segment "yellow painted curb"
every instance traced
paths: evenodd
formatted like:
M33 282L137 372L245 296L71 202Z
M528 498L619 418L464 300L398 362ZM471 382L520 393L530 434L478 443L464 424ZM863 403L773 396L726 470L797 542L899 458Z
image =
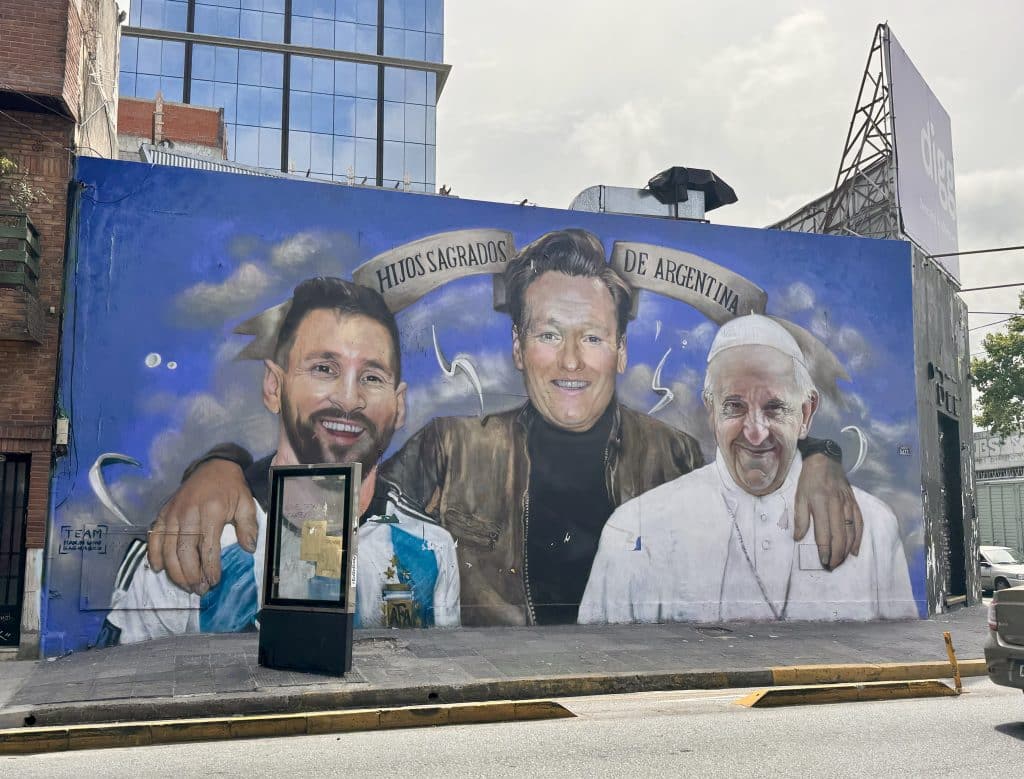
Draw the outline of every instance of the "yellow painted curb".
M887 700L932 697L948 697L957 695L955 690L938 680L893 681L830 685L774 687L756 691L736 701L737 705L749 707L777 707L781 706Z
M771 668L773 683L777 685L804 685L917 680L952 678L954 674L951 664L946 661L898 663L788 666ZM987 672L984 659L963 660L958 663L961 677L976 676L985 676Z
M298 714L270 715L83 725L39 728L21 728L0 730L0 754L12 755L74 750L139 746L202 741L350 732L380 729L568 718L576 716L566 708L550 700L529 700L435 705L380 709L347 710Z

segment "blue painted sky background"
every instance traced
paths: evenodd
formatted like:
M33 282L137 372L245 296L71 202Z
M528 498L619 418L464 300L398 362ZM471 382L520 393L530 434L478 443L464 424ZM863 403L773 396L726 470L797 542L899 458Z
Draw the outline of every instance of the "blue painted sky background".
M865 466L851 480L888 501L900 518L917 594L923 594L924 566L913 361L910 255L906 244L516 206L358 188L168 168L84 158L77 174L84 187L64 327L59 398L72 420L72 451L58 463L54 484L55 526L108 523L115 541L146 527L190 460L218 441L235 440L261 455L273 450L277 420L263 409L259 391L262 365L232 360L248 339L230 333L239 322L289 297L296 282L320 273L350 277L354 268L385 250L438 232L468 228L507 228L519 247L552 229L581 226L600 236L609 254L615 240L641 241L683 249L730 268L768 291L767 311L802 325L826 342L848 370L843 407L825 403L811 433L840 439L852 461L858 445L840 427L859 424L870 441ZM486 412L518 405L526 396L510 356L510 320L492 309L490 276L477 276L442 287L398 315L403 341L403 374L409 385L409 418L392 447L435 415L479 413L479 402L464 377L444 378L434 355L430 327L436 325L445 355L467 354L476 362L484 387ZM662 379L672 384L677 400L656 416L697 436L713 452L698 398L706 352L717 327L684 303L644 291L637 319L628 330L629 365L618 390L625 403L646 412L659 400L649 387L654 367L670 348ZM98 622L104 602L120 555L114 542L104 561L51 553L51 571L64 595L51 603L47 627L56 643L79 645ZM136 528L123 526L96 502L87 482L88 467L105 451L138 458L143 467L111 466L105 472L116 499ZM911 457L896 454L899 444L911 446ZM150 354L160 355L160 365L147 367Z

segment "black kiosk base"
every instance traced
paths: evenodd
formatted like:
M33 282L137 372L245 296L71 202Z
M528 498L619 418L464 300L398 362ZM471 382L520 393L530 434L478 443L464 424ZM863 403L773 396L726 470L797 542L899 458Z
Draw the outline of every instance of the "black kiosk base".
M322 611L264 608L260 616L259 647L258 659L259 665L270 668L341 676L351 670L354 614L327 610Z

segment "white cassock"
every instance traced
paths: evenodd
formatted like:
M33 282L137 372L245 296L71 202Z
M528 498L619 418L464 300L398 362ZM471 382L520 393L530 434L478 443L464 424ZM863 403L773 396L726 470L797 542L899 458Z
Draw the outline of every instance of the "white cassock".
M620 506L606 523L579 611L579 623L665 622L670 621L867 620L919 618L919 611L912 592L908 568L895 515L885 503L857 488L853 490L865 522L861 550L830 573L822 567L811 529L800 543L793 539L793 507L802 461L798 453L781 488L763 497L752 496L734 482L719 454L714 462L652 490Z

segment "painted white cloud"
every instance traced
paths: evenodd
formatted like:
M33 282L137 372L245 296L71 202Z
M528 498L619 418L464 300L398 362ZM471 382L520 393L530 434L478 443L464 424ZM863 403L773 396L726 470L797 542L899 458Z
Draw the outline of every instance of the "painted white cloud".
M222 283L200 282L182 293L176 301L175 306L180 316L180 324L198 328L214 326L238 317L249 309L253 300L257 299L269 289L274 279L254 263L244 263Z
M813 291L806 283L797 281L786 288L777 300L771 300L769 305L783 315L806 311L812 309L815 304L815 296Z

